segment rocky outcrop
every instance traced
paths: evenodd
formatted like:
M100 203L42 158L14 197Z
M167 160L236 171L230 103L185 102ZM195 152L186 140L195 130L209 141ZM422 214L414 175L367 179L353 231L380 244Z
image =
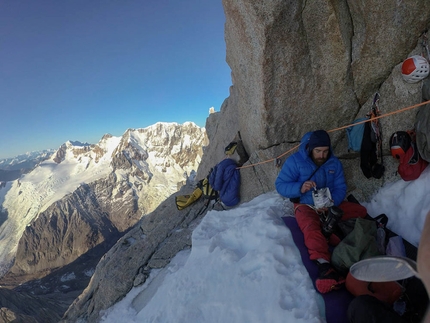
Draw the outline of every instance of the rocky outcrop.
M421 52L420 35L427 27L430 17L430 1L420 0L415 2L341 1L292 1L222 0L226 16L225 35L227 47L227 61L231 68L233 84L220 112L209 115L206 127L211 145L206 150L198 172L198 177L203 177L216 161L221 160L224 146L240 131L246 148L251 155L250 163L257 163L269 160L281 155L297 144L304 133L318 129L331 130L349 124L357 117L364 117L369 110L375 91L381 94L380 105L381 113L387 113L421 102L421 83L413 84L405 83L401 77L400 69L402 61L412 54ZM351 192L365 200L386 181L393 181L396 165L391 158L385 158L387 168L386 175L382 180L366 180L359 169L358 154L348 154L346 143L346 131L340 130L331 134L336 154L343 159ZM274 181L279 170L271 162L241 171L244 184L241 193L243 200L248 200L260 194L274 189ZM381 120L384 138L384 153L389 156L388 137L396 130L413 128L415 111L410 111ZM284 161L287 155L281 157L280 163Z

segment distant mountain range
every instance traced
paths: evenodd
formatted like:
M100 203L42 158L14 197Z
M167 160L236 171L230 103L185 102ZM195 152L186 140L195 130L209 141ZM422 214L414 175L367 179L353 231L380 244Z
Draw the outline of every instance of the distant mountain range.
M24 154L19 155L15 157L3 159L0 159L0 182L5 181L10 181L14 180L18 178L23 174L27 173L31 170L37 165L41 162L51 157L56 150L52 149L48 149L46 150L29 152Z

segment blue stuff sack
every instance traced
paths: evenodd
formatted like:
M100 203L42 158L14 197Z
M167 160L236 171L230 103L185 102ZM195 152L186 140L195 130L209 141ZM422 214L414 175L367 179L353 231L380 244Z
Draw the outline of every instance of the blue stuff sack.
M393 256L406 257L406 252L402 237L400 236L394 236L389 239L386 250L386 254L390 256Z
M351 151L360 152L364 131L365 123L362 123L357 125L353 125L347 128L346 129L347 134L348 138L348 151ZM369 119L365 117L361 118L360 118L353 121L353 124Z

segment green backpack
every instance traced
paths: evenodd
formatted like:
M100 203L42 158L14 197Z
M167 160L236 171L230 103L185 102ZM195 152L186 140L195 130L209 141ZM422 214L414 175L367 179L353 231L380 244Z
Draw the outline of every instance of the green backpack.
M332 265L342 274L347 274L351 266L358 261L379 255L376 239L376 234L377 228L374 221L360 218L356 218L353 230L348 234L345 237L333 250L331 261Z

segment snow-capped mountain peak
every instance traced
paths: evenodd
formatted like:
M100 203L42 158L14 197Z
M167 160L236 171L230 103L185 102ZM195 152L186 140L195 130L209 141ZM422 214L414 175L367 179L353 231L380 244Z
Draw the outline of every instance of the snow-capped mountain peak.
M36 220L41 213L47 213L55 203L72 194L81 187L91 185L95 199L100 199L99 204L120 205L126 200L139 204L139 208L133 206L135 215L125 224L121 224L124 220L119 221L116 225L121 232L130 221L137 221L139 214L147 214L162 201L176 191L183 185L188 175L197 168L203 154L202 147L208 143L205 130L191 123L181 125L174 123L161 123L142 129L128 129L122 137L106 135L96 144L67 141L49 159L42 162L31 172L0 188L0 210L7 220L0 227L0 264L3 268L3 272L0 267L0 276L9 266L14 258L18 242L26 227ZM90 183L101 183L99 188ZM97 189L104 197L98 197Z

